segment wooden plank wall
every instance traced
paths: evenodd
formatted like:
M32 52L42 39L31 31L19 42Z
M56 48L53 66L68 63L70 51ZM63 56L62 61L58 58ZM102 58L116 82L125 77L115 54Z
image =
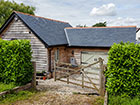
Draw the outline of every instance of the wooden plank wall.
M31 45L33 53L33 55L32 53L33 59L31 59L36 61L36 70L39 71L48 71L48 51L45 47L43 43L30 31L23 23L21 20L15 21L14 19L12 22L4 32L3 34L2 32L3 37L2 35L2 39L7 40L11 40L12 38L21 39L27 39L31 41Z
M92 52L93 51L97 51L108 52L109 50L109 48L67 48L67 61L69 62L70 61L70 57L74 57L76 59L76 63L80 65L82 61L82 59L81 52L84 51ZM74 53L75 54L72 54L72 50Z

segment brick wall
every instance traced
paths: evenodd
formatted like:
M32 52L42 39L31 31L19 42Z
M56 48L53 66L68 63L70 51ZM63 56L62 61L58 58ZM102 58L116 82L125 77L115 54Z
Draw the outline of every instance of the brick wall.
M59 50L59 61L61 62L70 63L70 57L74 57L76 59L76 63L79 64L81 64L81 52L84 51L90 51L88 52L97 51L108 52L109 50L109 48L67 48L63 46L64 47L56 47L52 48L51 55L51 66L53 70L53 68L54 62L53 62L55 59L55 52L58 48Z

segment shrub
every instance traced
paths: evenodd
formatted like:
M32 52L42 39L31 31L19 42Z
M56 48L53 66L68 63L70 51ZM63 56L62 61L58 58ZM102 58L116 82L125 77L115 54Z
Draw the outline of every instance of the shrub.
M5 84L0 82L0 92L1 92L13 89L15 87L17 87L13 84L15 83Z
M23 85L31 81L32 76L33 72L33 69L31 61L32 56L30 55L32 54L31 49L30 41L26 40L16 40L10 41L0 40L0 82L7 83L9 83L13 82L17 85Z
M110 95L109 96L109 101L108 105L140 105L140 97L138 96L132 98L130 97L114 96Z
M140 92L140 46L139 44L129 43L121 43L119 44L114 44L111 48L109 52L108 64L108 68L105 74L107 78L107 82L106 84L107 88L106 88L109 93L112 94L117 95L134 96L139 94Z

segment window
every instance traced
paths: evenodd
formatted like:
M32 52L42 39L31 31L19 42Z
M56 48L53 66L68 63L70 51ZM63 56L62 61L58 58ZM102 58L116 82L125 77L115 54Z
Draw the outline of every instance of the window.
M17 38L11 38L11 40L17 40Z
M55 61L58 61L59 59L59 50L58 47L56 51L55 49Z
M29 34L32 34L31 30L30 32L29 30Z
M14 19L16 23L17 21L18 23L18 17L16 15Z
M140 40L140 37L138 37L138 40Z
M1 36L2 40L4 38L4 34L2 34Z
M72 55L74 55L74 50L72 50Z

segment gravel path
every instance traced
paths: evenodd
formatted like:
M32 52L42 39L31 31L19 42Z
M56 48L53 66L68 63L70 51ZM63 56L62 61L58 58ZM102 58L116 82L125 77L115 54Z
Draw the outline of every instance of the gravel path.
M97 93L95 90L86 88L82 88L82 87L71 84L69 84L56 80L58 81L54 81L54 79L49 79L47 80L40 80L39 79L37 88L40 90L44 90L56 92L58 94L71 94L80 92L81 93Z
M57 80L58 81L54 81L54 79L51 79L47 80L40 80L38 81L39 85L37 87L38 91L39 90L41 91L39 92L33 96L26 100L17 101L10 105L103 105L104 99L105 98L95 95L89 95L77 94L73 94L74 92L77 93L77 92L84 93L95 93L95 91L91 89L83 88L82 88L79 86L74 85L65 83Z

